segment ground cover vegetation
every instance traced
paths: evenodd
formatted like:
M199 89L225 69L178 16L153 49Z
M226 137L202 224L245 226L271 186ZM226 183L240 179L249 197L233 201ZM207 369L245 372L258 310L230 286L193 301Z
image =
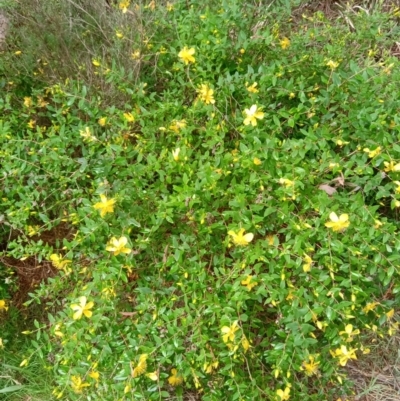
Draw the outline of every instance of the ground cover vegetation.
M229 400L348 400L352 392L344 368L370 351L370 340L393 336L399 330L395 315L399 300L400 117L399 62L393 49L398 32L399 11L393 7L357 8L347 4L334 19L294 2L265 4L239 1L107 2L50 1L2 2L10 18L12 41L8 41L0 60L1 221L0 294L1 344L0 356L5 367L1 393L10 400L24 399L24 388L35 388L30 397L67 400L150 400L173 399ZM47 396L35 381L46 380Z

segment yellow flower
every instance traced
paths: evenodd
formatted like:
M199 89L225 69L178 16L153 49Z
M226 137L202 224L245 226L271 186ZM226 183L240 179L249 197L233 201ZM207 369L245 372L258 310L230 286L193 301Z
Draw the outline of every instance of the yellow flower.
M290 387L286 387L285 390L278 389L276 392L281 401L285 401L289 400L290 396Z
M169 384L173 386L178 386L183 383L183 379L182 377L178 375L178 373L176 369L172 369L171 372L172 374L168 379Z
M230 230L228 233L228 235L232 236L233 241L235 245L244 246L248 245L253 239L254 238L254 234L252 233L248 233L244 235L245 229L241 228L236 234L234 231Z
M360 330L359 329L353 330L353 325L351 324L349 324L345 326L345 330L339 332L339 335L343 335L343 334L347 336L347 341L349 342L353 341L353 336L356 335L360 334Z
M393 318L394 314L394 309L389 310L391 311L386 312L386 314L387 320L391 320Z
M202 84L199 89L197 89L198 95L199 93L198 97L201 101L207 104L214 104L215 102L215 100L213 96L214 90L210 88L205 84Z
M132 373L132 377L135 378L141 375L146 372L147 366L147 361L148 354L143 354L139 357L139 361L137 365L133 370Z
M129 254L131 251L131 249L124 246L128 243L127 237L123 236L118 239L116 237L112 237L110 241L109 240L109 244L106 248L107 251L113 252L115 256L119 255L121 253Z
M158 374L156 370L155 372L151 372L146 374L146 378L147 377L152 380L155 381L159 380L158 379Z
M126 13L128 8L130 4L130 0L121 0L119 4L119 9L122 10L123 13Z
M32 106L32 98L30 97L24 97L24 106L29 108L30 107Z
M339 65L339 63L337 62L332 61L334 60L329 60L326 64L326 66L330 67L332 70L336 69Z
M253 93L257 93L259 92L257 88L256 88L258 84L256 83L258 82L255 82L251 85L249 87L247 81L246 84L246 88L248 92Z
M169 127L169 129L170 129L176 133L179 133L180 130L186 127L187 123L186 120L182 119L184 120L174 120Z
M7 311L8 309L8 307L6 305L6 301L4 300L0 300L0 311Z
M373 302L371 303L367 303L367 305L363 308L363 312L366 313L370 312L368 311L373 311L379 303L377 302Z
M103 117L99 119L98 122L100 126L104 127L106 125L107 119L106 117Z
M89 141L87 142L95 141L98 139L94 136L92 134L89 127L85 127L85 129L84 130L80 130L80 135L83 139Z
M127 112L125 113L123 113L124 118L129 122L134 122L135 120L135 118L132 113L128 112L130 113Z
M4 349L4 346L2 338L0 338L0 349Z
M280 178L279 181L279 183L283 185L287 188L293 186L294 186L294 181L292 181L288 179L284 178Z
M302 364L302 368L300 369L304 370L307 376L311 376L317 373L318 371L318 367L320 363L321 362L315 362L315 357L310 355L308 361L304 361Z
M257 119L261 119L260 120L264 118L264 113L260 111L258 111L258 106L256 105L252 105L249 109L245 109L244 112L246 116L244 120L244 125L249 125L250 123L253 127L257 125Z
M312 263L313 265L313 261L312 259L309 255L305 254L304 257L305 264L303 266L303 271L305 272L309 272L311 269Z
M368 157L371 158L373 158L382 152L380 151L382 150L380 146L378 146L375 150L371 150L368 148L364 148L363 151L367 153L368 153Z
M384 171L387 172L399 172L400 170L400 163L394 164L393 160L392 162L391 160L388 164L388 162L384 162L385 167Z
M131 54L131 58L135 60L140 58L140 52L141 51L137 50L135 51Z
M335 212L331 212L329 216L331 221L326 223L325 224L326 227L330 228L334 231L342 232L343 231L351 224L348 220L349 218L348 214L343 214L338 217Z
M17 52L16 50L14 54L17 55L21 55L22 53L22 51L18 50Z
M72 261L70 260L63 260L63 259L61 254L51 254L50 257L50 259L54 267L55 267L58 269L62 269L66 268L68 264L72 263Z
M180 148L178 148L172 151L172 153L173 157L175 161L178 161L179 159Z
M29 359L24 359L20 364L19 366L22 367L27 366L29 362Z
M255 281L252 282L253 276L249 275L246 279L241 281L241 284L247 287L248 291L251 291L252 288L257 285L257 282Z
M230 327L226 326L223 326L221 329L222 334L223 332L222 338L225 343L226 343L229 341L233 342L235 339L235 334L238 329L239 331L238 322L239 321L234 321Z
M116 34L117 38L123 38L123 36L124 36L122 32L118 30L116 30Z
M73 315L73 320L77 320L81 319L82 315L84 315L89 318L92 316L92 311L89 310L92 309L95 303L91 302L87 303L87 297L83 296L79 298L79 304L73 304L69 307L76 312Z
M253 159L253 163L258 166L259 165L263 164L262 163L260 159L256 157Z
M34 128L36 124L35 120L31 119L27 124L28 127L32 129Z
M248 337L244 336L243 337L241 341L242 346L245 352L247 352L250 347L251 347L250 343L247 338Z
M347 347L343 345L339 348L338 348L334 351L330 351L331 355L334 357L339 359L339 363L341 366L345 366L350 359L357 359L355 352L358 350L353 348L347 349Z
M92 63L95 67L99 67L101 65L100 61L96 60L98 59L94 59L93 58Z
M74 392L78 394L82 393L82 390L86 387L90 386L90 384L88 383L82 382L82 380L80 376L72 376L71 379L71 386Z
M195 62L195 58L193 56L195 53L195 49L193 48L188 49L186 46L178 53L178 57L187 65L190 63L194 63Z
M100 373L97 371L93 371L89 373L89 377L90 377L97 381L99 380Z
M95 209L100 210L100 216L103 217L108 213L113 213L114 211L114 207L116 200L112 198L113 199L107 199L107 198L104 194L100 194L101 201L97 203L93 206Z
M279 43L280 43L281 48L285 50L287 48L290 46L290 40L288 38L284 37Z

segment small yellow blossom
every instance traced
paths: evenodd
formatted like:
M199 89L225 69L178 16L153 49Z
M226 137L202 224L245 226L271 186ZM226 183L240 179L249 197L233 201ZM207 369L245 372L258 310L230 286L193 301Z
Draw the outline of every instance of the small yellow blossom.
M353 330L353 325L351 324L349 324L345 326L345 330L339 332L339 335L345 335L347 336L347 340L345 341L350 342L354 340L353 336L360 334L360 330L359 329Z
M135 120L135 118L132 113L128 112L124 113L123 114L124 118L129 122L134 122Z
M242 340L241 341L242 346L245 352L249 351L248 350L251 346L249 341L246 336L243 336Z
M121 31L117 30L116 31L116 37L120 39L124 37L123 33Z
M123 13L126 13L128 8L130 5L130 0L121 0L119 4L119 9L122 10Z
M347 347L343 345L340 347L333 351L329 351L334 358L338 358L340 366L345 366L350 359L357 359L355 352L358 350L353 348L347 349Z
M384 171L387 172L399 172L400 170L400 163L394 164L394 162L392 161L388 162L384 162L385 167Z
M22 53L22 51L18 50L19 51L15 51L14 54L17 55L21 55Z
M234 321L231 326L223 326L221 329L222 334L223 332L222 338L224 342L225 343L227 343L229 341L233 342L235 339L235 334L238 329L239 331L238 321Z
M113 213L114 211L114 206L116 202L116 200L112 198L113 199L107 199L107 198L104 194L100 194L100 197L101 201L97 203L95 203L93 207L98 210L100 210L100 216L103 217L108 213Z
M320 363L321 362L316 362L314 356L310 355L308 359L308 361L304 361L302 364L302 365L301 369L304 370L307 376L311 376L318 373L318 367Z
M303 264L303 271L305 272L309 272L311 269L312 263L313 265L313 261L312 259L309 255L305 254L304 256L304 260L305 264Z
M295 186L294 185L294 181L292 181L288 179L284 178L280 178L279 181L279 183L283 185L287 188Z
M95 67L99 67L101 65L100 61L96 60L98 59L94 59L93 58L92 63Z
M193 55L195 54L195 50L194 48L190 48L190 49L185 46L178 54L178 57L187 65L190 63L194 63L195 61L195 59Z
M0 349L4 349L3 339L1 337L0 340Z
M288 401L290 398L290 387L286 387L285 390L279 389L276 392L276 393L280 399L280 401Z
M74 392L78 394L81 394L83 389L86 387L88 387L91 385L88 383L82 382L82 380L80 376L72 376L71 379L71 386Z
M246 279L241 281L241 283L242 285L247 287L248 291L251 291L253 287L254 287L258 284L257 283L256 281L251 281L253 280L253 276L249 275Z
M248 92L253 93L258 93L259 91L256 87L258 86L257 82L255 82L251 85L249 87L247 81L246 84L246 88Z
M370 312L368 311L373 311L379 303L377 302L370 302L372 303L367 303L367 305L363 308L363 312L366 313Z
M232 236L233 241L235 245L243 246L247 245L252 241L254 237L254 233L248 233L244 235L245 229L241 228L236 234L234 231L230 230L228 233L228 235Z
M179 386L181 383L182 385L183 380L182 376L179 375L177 369L171 369L171 371L172 375L168 378L168 381L171 386Z
M105 117L103 117L98 120L99 125L103 127L105 126L107 122L107 118Z
M214 90L212 89L207 85L206 84L202 84L198 90L197 88L198 95L198 99L205 103L206 104L214 104L215 102L215 100L213 96Z
M168 1L166 5L167 11L171 12L172 10L173 12L173 4L169 2Z
M64 335L61 331L61 325L62 325L61 323L57 323L54 327L54 334L58 337L63 337Z
M30 107L32 106L32 98L30 97L24 97L24 106L29 108Z
M381 149L382 150L380 146L378 146L375 150L371 150L368 148L364 148L363 151L367 153L369 158L373 158L381 153Z
M36 124L35 120L31 119L27 124L28 127L32 129L34 129L34 128Z
M0 300L0 311L6 311L8 310L8 306L6 306L6 301L4 300Z
M334 60L329 60L326 64L326 66L330 67L332 70L336 69L339 65L339 63L337 62L332 61Z
M29 362L29 359L24 359L20 364L19 366L22 367L27 366Z
M92 316L92 311L89 310L93 308L94 304L93 302L88 302L87 304L87 297L83 296L79 298L79 304L73 304L69 307L76 312L73 315L73 320L77 320L81 319L83 315L89 318Z
M263 164L262 163L260 159L256 157L253 159L253 163L258 166L259 165Z
M106 250L112 252L116 256L120 254L121 253L129 254L132 250L124 245L126 245L128 241L126 237L124 236L123 236L118 239L116 237L112 237L107 247L106 246Z
M158 374L156 370L155 372L151 372L146 374L145 376L152 380L153 381L157 381L158 379Z
M337 232L341 232L345 230L350 225L349 218L348 214L343 214L338 217L335 212L331 212L329 216L331 221L326 223L325 222L325 227L332 228L333 231Z
M289 94L289 98L292 99L296 97L294 96L296 96L294 92L292 92Z
M98 381L100 376L100 373L97 371L92 371L89 373L89 377L90 377L95 380Z
M281 47L281 48L285 50L286 49L290 46L291 42L290 41L287 37L284 37L279 43Z
M173 159L176 161L180 160L179 159L180 148L176 148L176 149L172 151Z
M97 139L94 135L93 136L89 127L85 127L85 129L84 130L80 130L80 135L83 139L89 141L87 142L96 141Z
M184 120L173 120L169 128L170 129L176 133L179 133L180 131L181 130L187 126L187 124L186 120L182 119Z
M133 370L132 373L132 377L136 378L137 377L145 373L147 368L147 360L148 354L143 354L141 355L140 355L138 364L136 366Z
M72 261L71 260L63 259L61 254L51 254L50 257L50 259L54 267L61 270L61 269L65 269L68 265L72 263Z
M392 309L386 313L387 320L391 320L393 318L394 314L394 309Z
M257 105L252 105L249 109L245 109L244 112L246 116L246 117L243 122L245 126L246 125L252 124L250 125L255 126L257 125L257 119L259 119L260 120L264 118L264 113L260 111L259 110Z
M139 59L141 54L140 55L140 51L138 50L134 51L131 55L131 58L135 60Z

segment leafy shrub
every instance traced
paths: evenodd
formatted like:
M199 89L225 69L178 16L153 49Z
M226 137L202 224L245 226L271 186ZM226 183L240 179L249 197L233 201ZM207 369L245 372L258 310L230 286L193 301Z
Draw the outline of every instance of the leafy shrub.
M32 355L38 355L46 365L51 354L56 379L55 398L82 399L155 399L178 397L192 391L204 400L304 399L308 400L337 399L338 387L346 379L342 367L369 350L361 334L391 335L399 328L393 317L399 293L397 211L400 206L399 103L397 92L398 60L390 56L374 61L379 49L391 44L388 33L397 30L388 14L354 16L355 32L338 23L332 24L319 12L298 22L273 20L253 5L231 0L203 7L185 2L142 8L143 15L152 15L155 31L135 57L150 63L135 79L126 79L126 72L116 60L94 54L94 70L123 101L103 104L99 88L90 88L77 79L35 90L23 99L14 95L12 83L1 99L2 185L3 242L7 241L6 255L17 260L35 257L41 263L51 263L59 273L41 284L27 303L43 303L50 314L26 334L32 336L32 354L22 355L22 365L28 365ZM57 236L56 231L60 225L68 226L68 234ZM122 29L121 46L127 46Z

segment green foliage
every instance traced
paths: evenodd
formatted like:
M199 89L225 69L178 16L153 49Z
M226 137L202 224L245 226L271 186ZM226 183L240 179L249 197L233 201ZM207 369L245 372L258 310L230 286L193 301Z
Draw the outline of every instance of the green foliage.
M41 283L27 303L43 305L48 315L35 321L28 334L32 340L30 354L21 356L28 368L32 358L54 360L55 399L141 400L180 399L188 392L199 393L202 400L229 400L282 399L307 400L338 399L338 387L346 378L341 366L369 351L361 334L372 331L381 336L393 334L398 328L392 317L399 300L399 271L398 208L400 204L400 130L398 89L399 61L379 49L390 48L390 35L399 30L388 14L352 16L355 29L327 20L320 12L297 21L233 0L204 5L181 3L142 7L140 17L154 21L153 33L131 48L142 67L135 78L119 59L93 54L91 68L97 82L105 82L111 97L101 98L102 85L91 87L78 78L29 90L31 95L22 97L11 82L0 100L0 132L2 167L1 205L3 254L20 261L34 257L40 263L52 264L58 274ZM113 47L131 45L122 25Z

